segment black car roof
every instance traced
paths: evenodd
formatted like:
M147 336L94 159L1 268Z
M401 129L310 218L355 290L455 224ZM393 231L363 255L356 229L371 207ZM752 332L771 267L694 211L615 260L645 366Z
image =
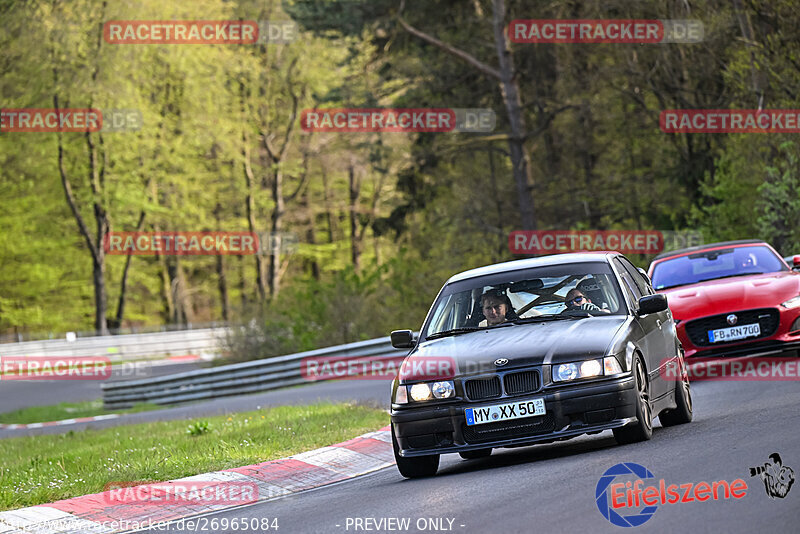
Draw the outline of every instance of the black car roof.
M764 241L755 239L748 239L746 240L740 240L720 242L700 245L661 253L656 256L653 260L654 261L667 257L675 256L687 253L696 252L719 247L749 244L766 244Z
M609 262L608 258L620 254L613 251L593 251L591 252L571 253L557 254L511 261L484 266L459 273L452 276L446 283L458 281L481 276L535 267L577 263L596 262Z

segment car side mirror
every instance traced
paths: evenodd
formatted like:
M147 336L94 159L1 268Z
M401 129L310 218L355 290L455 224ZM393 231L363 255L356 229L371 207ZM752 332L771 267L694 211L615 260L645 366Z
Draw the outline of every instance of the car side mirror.
M662 294L646 295L639 299L639 306L638 315L642 316L663 311L668 309L667 297Z
M395 330L397 331L392 331L390 335L391 339L391 343L394 348L400 349L413 348L415 340L412 330Z
M793 270L800 270L800 255L794 255L792 259L793 266Z

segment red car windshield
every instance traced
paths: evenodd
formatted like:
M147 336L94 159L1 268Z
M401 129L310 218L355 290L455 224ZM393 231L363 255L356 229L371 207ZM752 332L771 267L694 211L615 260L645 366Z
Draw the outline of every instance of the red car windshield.
M658 290L716 279L774 272L784 271L788 270L786 266L774 252L765 246L748 246L741 247L702 251L696 253L664 260L655 265L652 275L652 282L654 289Z

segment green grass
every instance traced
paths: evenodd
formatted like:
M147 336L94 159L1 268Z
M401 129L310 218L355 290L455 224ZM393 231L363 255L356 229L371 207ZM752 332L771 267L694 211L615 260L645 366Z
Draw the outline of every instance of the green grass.
M141 424L62 434L0 439L0 510L13 509L101 491L106 483L129 481L165 481L206 472L243 466L283 457L343 441L387 425L389 421L385 411L364 405L323 403L307 406L277 407L258 411L197 419ZM198 433L196 429L207 426L207 430Z
M0 413L0 424L22 424L57 421L67 419L86 417L116 413L136 413L164 408L163 406L147 403L138 404L127 410L104 410L102 400L98 400L75 403L62 403L55 405L30 407L10 412Z

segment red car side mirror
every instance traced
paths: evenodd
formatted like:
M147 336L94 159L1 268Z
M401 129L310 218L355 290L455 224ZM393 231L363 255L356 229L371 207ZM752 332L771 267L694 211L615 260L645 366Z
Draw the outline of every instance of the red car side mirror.
M800 255L794 255L793 258L793 266L796 267L800 267Z

